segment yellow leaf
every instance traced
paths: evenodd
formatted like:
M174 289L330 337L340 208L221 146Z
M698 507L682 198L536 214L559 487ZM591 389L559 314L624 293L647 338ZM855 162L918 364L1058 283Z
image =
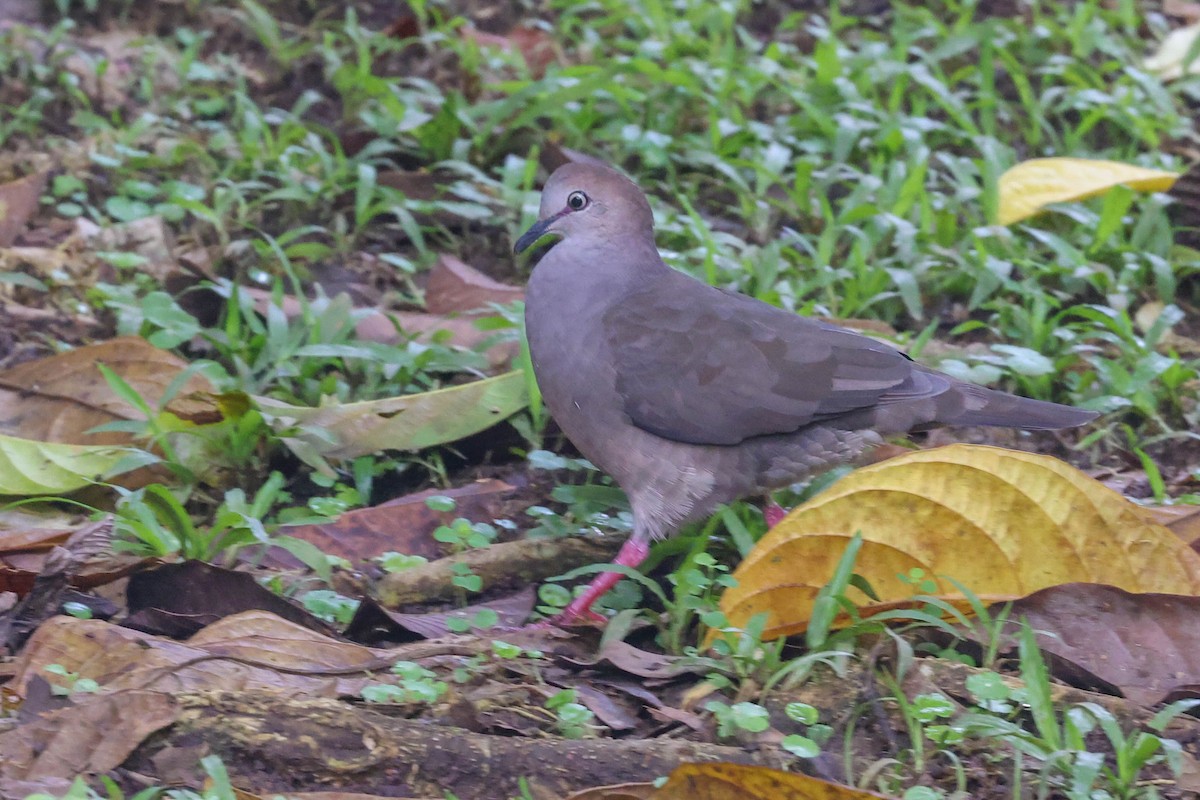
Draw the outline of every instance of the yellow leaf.
M917 568L938 585L935 594L959 605L964 598L945 577L953 577L984 601L1010 600L1049 586L1075 582L1109 584L1129 591L1200 595L1200 555L1120 495L1063 462L1047 456L974 445L955 445L913 453L858 470L792 513L763 538L733 574L739 584L725 592L720 605L733 626L742 626L756 613L768 612L767 638L789 635L806 629L816 592L827 582L851 535L860 531L864 539L855 570L866 578L881 598L877 605L852 588L852 596L865 613L906 604L915 591L900 577Z
M1164 81L1178 79L1184 75L1184 63L1189 52L1200 35L1200 24L1195 24L1169 32L1155 53L1144 60L1144 70L1155 73ZM1200 57L1187 64L1187 72L1192 75L1200 71Z
M666 784L651 796L651 800L886 800L883 796L801 774L791 773L764 767L721 762L683 764L673 770Z
M1151 192L1169 190L1179 176L1178 173L1151 169L1111 161L1074 158L1042 158L1019 163L999 177L999 203L997 222L1003 225L1011 225L1036 214L1049 204L1078 201L1104 194L1117 185L1124 185L1136 190Z

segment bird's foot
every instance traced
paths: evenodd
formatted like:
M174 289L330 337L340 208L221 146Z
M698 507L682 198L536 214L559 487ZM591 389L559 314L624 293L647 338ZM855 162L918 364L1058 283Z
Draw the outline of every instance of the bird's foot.
M592 610L592 606L621 580L623 575L616 572L602 572L594 578L585 591L558 614L538 624L564 627L586 625L603 627L609 618ZM635 536L625 543L613 561L614 564L635 568L645 560L650 546Z

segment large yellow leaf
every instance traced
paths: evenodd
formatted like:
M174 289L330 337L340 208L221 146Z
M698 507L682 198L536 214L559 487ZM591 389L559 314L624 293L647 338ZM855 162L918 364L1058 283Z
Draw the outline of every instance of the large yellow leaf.
M881 795L830 782L813 777L764 767L723 762L683 764L673 770L666 784L651 796L651 800L885 800Z
M739 584L724 594L720 606L734 625L744 625L755 613L768 612L767 637L785 636L805 629L818 588L828 581L849 537L860 531L864 540L855 568L877 591L883 608L902 604L913 596L913 589L899 577L917 568L938 582L937 594L953 602L962 598L946 576L956 579L981 598L992 601L1018 598L1049 586L1075 582L1109 584L1129 591L1200 595L1200 557L1166 528L1153 522L1128 500L1063 462L1047 456L974 445L957 445L916 452L856 471L807 504L797 508L763 538L733 574ZM867 597L851 589L867 614L873 609Z
M999 200L997 222L1003 225L1013 224L1036 214L1048 204L1079 201L1100 195L1121 184L1137 190L1150 192L1170 190L1179 173L1152 169L1111 161L1064 157L1035 159L1020 163L1006 171L999 179Z

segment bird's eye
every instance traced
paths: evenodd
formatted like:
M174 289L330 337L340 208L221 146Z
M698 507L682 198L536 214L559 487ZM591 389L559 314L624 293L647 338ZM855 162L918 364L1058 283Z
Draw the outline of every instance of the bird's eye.
M586 207L589 202L587 195L580 191L575 191L570 194L567 199L567 204L568 208L574 211L579 211Z

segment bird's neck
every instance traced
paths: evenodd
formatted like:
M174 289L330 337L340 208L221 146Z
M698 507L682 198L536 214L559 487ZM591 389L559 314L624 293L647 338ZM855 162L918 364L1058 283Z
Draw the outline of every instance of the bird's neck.
M530 281L559 289L592 296L593 300L602 297L614 298L658 280L671 271L662 260L653 241L637 241L630 237L624 240L596 239L573 242L565 241L554 246L537 265Z

